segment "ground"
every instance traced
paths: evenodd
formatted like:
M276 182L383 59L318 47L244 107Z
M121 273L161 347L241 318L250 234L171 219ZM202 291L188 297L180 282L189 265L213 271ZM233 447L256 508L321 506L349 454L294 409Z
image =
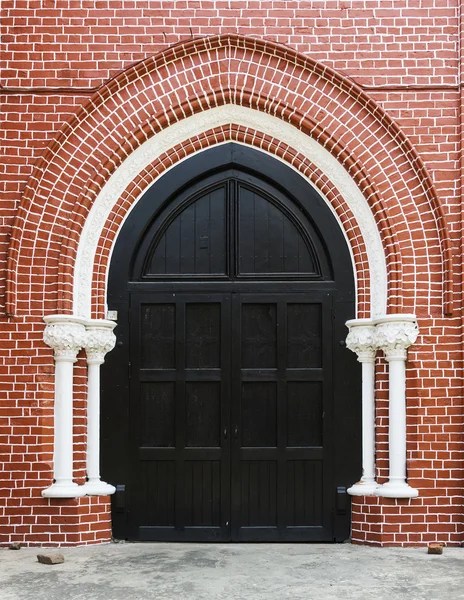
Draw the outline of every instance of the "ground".
M7 600L206 600L337 600L341 599L376 600L435 600L464 598L464 548L445 548L443 556L428 556L425 549L374 548L349 545L306 544L292 545L262 544L224 545L202 544L126 544L60 549L66 558L63 564L50 566L39 564L36 558L39 548L23 548L18 551L0 549L0 600Z

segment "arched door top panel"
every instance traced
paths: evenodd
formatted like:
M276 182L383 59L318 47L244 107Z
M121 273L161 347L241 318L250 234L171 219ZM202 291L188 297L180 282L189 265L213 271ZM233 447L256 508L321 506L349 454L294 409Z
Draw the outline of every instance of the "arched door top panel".
M293 280L334 282L347 299L354 299L353 267L346 241L336 220L319 194L299 175L280 161L253 149L230 143L203 152L185 161L167 173L147 191L129 216L121 231L112 259L111 269L126 274L127 282L174 281L203 279L232 281L247 280ZM110 274L109 290L111 298L115 279Z
M156 214L139 247L132 275L132 280L194 279L199 277L217 279L261 278L266 279L332 279L332 271L329 258L315 228L299 206L286 194L272 188L260 179L237 169L229 169L204 178L180 194L174 194L174 198L166 208Z

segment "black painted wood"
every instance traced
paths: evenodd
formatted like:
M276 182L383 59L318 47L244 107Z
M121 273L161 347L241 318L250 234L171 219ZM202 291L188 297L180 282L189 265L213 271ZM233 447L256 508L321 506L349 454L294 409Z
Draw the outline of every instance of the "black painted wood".
M131 395L138 410L131 419L132 443L138 450L130 485L136 492L130 506L137 516L137 538L144 540L226 540L229 536L229 528L223 517L229 513L230 479L230 450L228 437L230 394L230 338L226 334L230 329L230 296L206 294L131 294L131 330L132 384Z
M146 193L127 219L112 256L109 283L108 308L118 310L117 345L102 369L102 472L121 491L113 501L113 535L127 539L189 541L328 541L348 538L351 515L336 512L336 489L353 483L360 470L360 372L354 356L338 343L345 337L344 321L354 316L354 291L352 267L346 244L330 210L310 185L285 165L259 152L232 144L201 153L167 173Z
M298 541L331 539L333 502L331 493L330 428L326 427L325 415L330 416L332 367L332 293L308 292L304 294L235 294L232 299L232 320L236 341L232 355L232 396L231 417L234 434L232 442L232 524L231 539L235 541Z

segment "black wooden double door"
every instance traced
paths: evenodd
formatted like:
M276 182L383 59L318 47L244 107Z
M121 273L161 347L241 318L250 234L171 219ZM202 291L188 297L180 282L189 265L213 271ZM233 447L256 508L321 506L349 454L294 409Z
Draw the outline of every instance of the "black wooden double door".
M226 144L195 155L167 172L145 192L125 222L112 255L108 288L108 307L118 312L117 343L102 368L102 474L118 490L113 499L113 535L133 540L226 541L341 541L349 536L350 518L346 487L354 481L360 470L360 374L355 355L343 348L346 320L354 316L355 291L351 258L338 222L316 190L291 168L261 152L235 144Z
M197 283L194 292L135 293L131 295L131 354L132 360L131 397L139 399L137 411L132 417L132 447L136 453L132 458L131 513L135 537L140 540L205 541L311 541L332 540L333 486L331 446L332 366L332 296L330 291L247 293L238 291L203 292Z

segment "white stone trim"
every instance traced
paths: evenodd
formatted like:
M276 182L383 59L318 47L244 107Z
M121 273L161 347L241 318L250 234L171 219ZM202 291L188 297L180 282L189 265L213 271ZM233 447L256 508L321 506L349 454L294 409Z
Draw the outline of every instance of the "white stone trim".
M372 320L368 319L347 320L346 326L350 329L345 343L349 349L357 354L358 360L362 365L362 478L347 490L348 494L358 496L375 495L378 487L375 476L375 358L377 349L375 335L375 327Z
M77 359L77 355L85 341L85 327L80 320L68 315L52 315L44 318L46 325L44 336L45 343L54 349L55 365L54 410L54 483L42 492L42 497L53 498L73 498L85 495L84 490L73 481L73 366Z
M186 118L170 126L153 136L136 149L121 165L105 184L95 200L85 223L79 242L74 273L73 313L87 319L91 316L91 289L93 268L98 241L105 223L114 205L127 186L139 173L164 152L190 138L213 128L232 123L264 132L295 148L313 162L339 190L353 213L362 234L368 257L370 275L371 317L379 317L386 312L387 277L386 260L379 232L367 201L346 169L319 143L290 124L274 116L245 107L231 104L213 108ZM327 204L335 215L346 238L342 225L329 201L325 198ZM352 250L347 240L352 258Z
M377 495L392 498L413 498L418 496L418 490L410 487L406 481L406 465L407 461L406 446L406 376L405 365L408 347L416 341L418 334L418 328L415 315L389 315L375 321L376 329L375 336L377 346L382 350L389 365L389 480L377 489Z
M113 330L117 323L106 320L89 321L69 315L57 315L44 316L45 325L44 342L54 349L55 367L54 434L54 483L43 491L41 496L49 498L75 498L87 495L107 495L116 492L114 487L100 480L99 454L100 450L100 387L99 370L106 353L113 348L116 340ZM88 376L87 446L87 466L88 482L82 487L73 482L73 367L80 349L87 348Z
M349 494L357 496L374 495L393 498L413 498L418 496L418 490L410 487L406 480L406 465L407 461L406 448L406 380L405 363L409 346L417 340L418 328L415 315L408 314L386 315L376 320L363 319L351 320L346 323L349 330L346 342L348 348L357 354L363 370L362 406L363 474L362 479L347 490ZM375 479L375 354L378 349L382 350L389 365L389 479L384 485L378 485Z
M106 354L114 348L116 341L116 337L113 332L116 322L104 320L94 320L86 323L86 334L85 345L88 369L87 414L87 447L86 456L87 482L83 487L87 495L109 495L115 493L115 487L101 480L100 475L100 367L103 363Z

